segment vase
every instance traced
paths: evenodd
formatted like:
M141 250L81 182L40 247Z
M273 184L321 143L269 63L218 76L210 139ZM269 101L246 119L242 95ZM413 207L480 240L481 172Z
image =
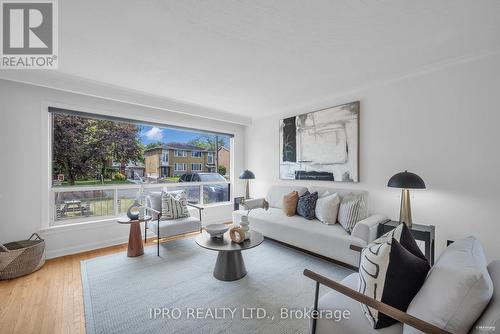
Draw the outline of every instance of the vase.
M132 205L128 208L127 213L128 218L132 220L137 220L139 219L140 207L142 206L137 199L136 199Z
M240 227L242 231L245 235L245 237L244 239L246 240L250 238L250 233L248 216L242 216L241 219L240 223Z

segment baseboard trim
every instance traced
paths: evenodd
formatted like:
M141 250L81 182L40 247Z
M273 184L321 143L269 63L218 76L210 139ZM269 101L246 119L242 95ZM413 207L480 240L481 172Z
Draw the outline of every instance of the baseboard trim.
M335 259L318 254L290 244L274 239L267 237L263 237L266 239L280 244L293 249L304 253L313 256L317 257L324 260L344 267L358 272L359 268L358 267L351 265Z

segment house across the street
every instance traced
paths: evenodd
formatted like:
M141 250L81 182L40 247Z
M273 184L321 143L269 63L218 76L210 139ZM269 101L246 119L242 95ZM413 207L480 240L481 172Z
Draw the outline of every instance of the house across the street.
M215 172L215 152L193 145L188 144L171 142L155 147L146 150L144 154L145 156L145 169L146 175L156 177L165 177L180 176L185 173L210 172Z

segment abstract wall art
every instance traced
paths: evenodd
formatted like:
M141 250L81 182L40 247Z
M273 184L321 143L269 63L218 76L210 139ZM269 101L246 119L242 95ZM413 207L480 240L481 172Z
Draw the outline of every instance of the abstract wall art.
M307 113L283 119L280 122L280 179L313 180L318 180L348 182L359 182L359 122L360 102L354 102Z

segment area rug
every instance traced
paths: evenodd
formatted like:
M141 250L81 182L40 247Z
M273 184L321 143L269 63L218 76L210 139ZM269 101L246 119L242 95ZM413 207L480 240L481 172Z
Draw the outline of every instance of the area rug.
M129 259L124 252L83 261L81 267L84 298L86 329L88 334L101 333L289 333L309 333L310 322L305 311L313 304L315 283L303 275L303 270L307 268L339 281L353 271L266 239L260 246L242 252L248 273L242 280L230 282L219 281L211 275L218 253L197 246L193 237L161 244L161 257L156 257L156 247L147 247L143 256ZM322 287L321 293L327 292L328 288Z

